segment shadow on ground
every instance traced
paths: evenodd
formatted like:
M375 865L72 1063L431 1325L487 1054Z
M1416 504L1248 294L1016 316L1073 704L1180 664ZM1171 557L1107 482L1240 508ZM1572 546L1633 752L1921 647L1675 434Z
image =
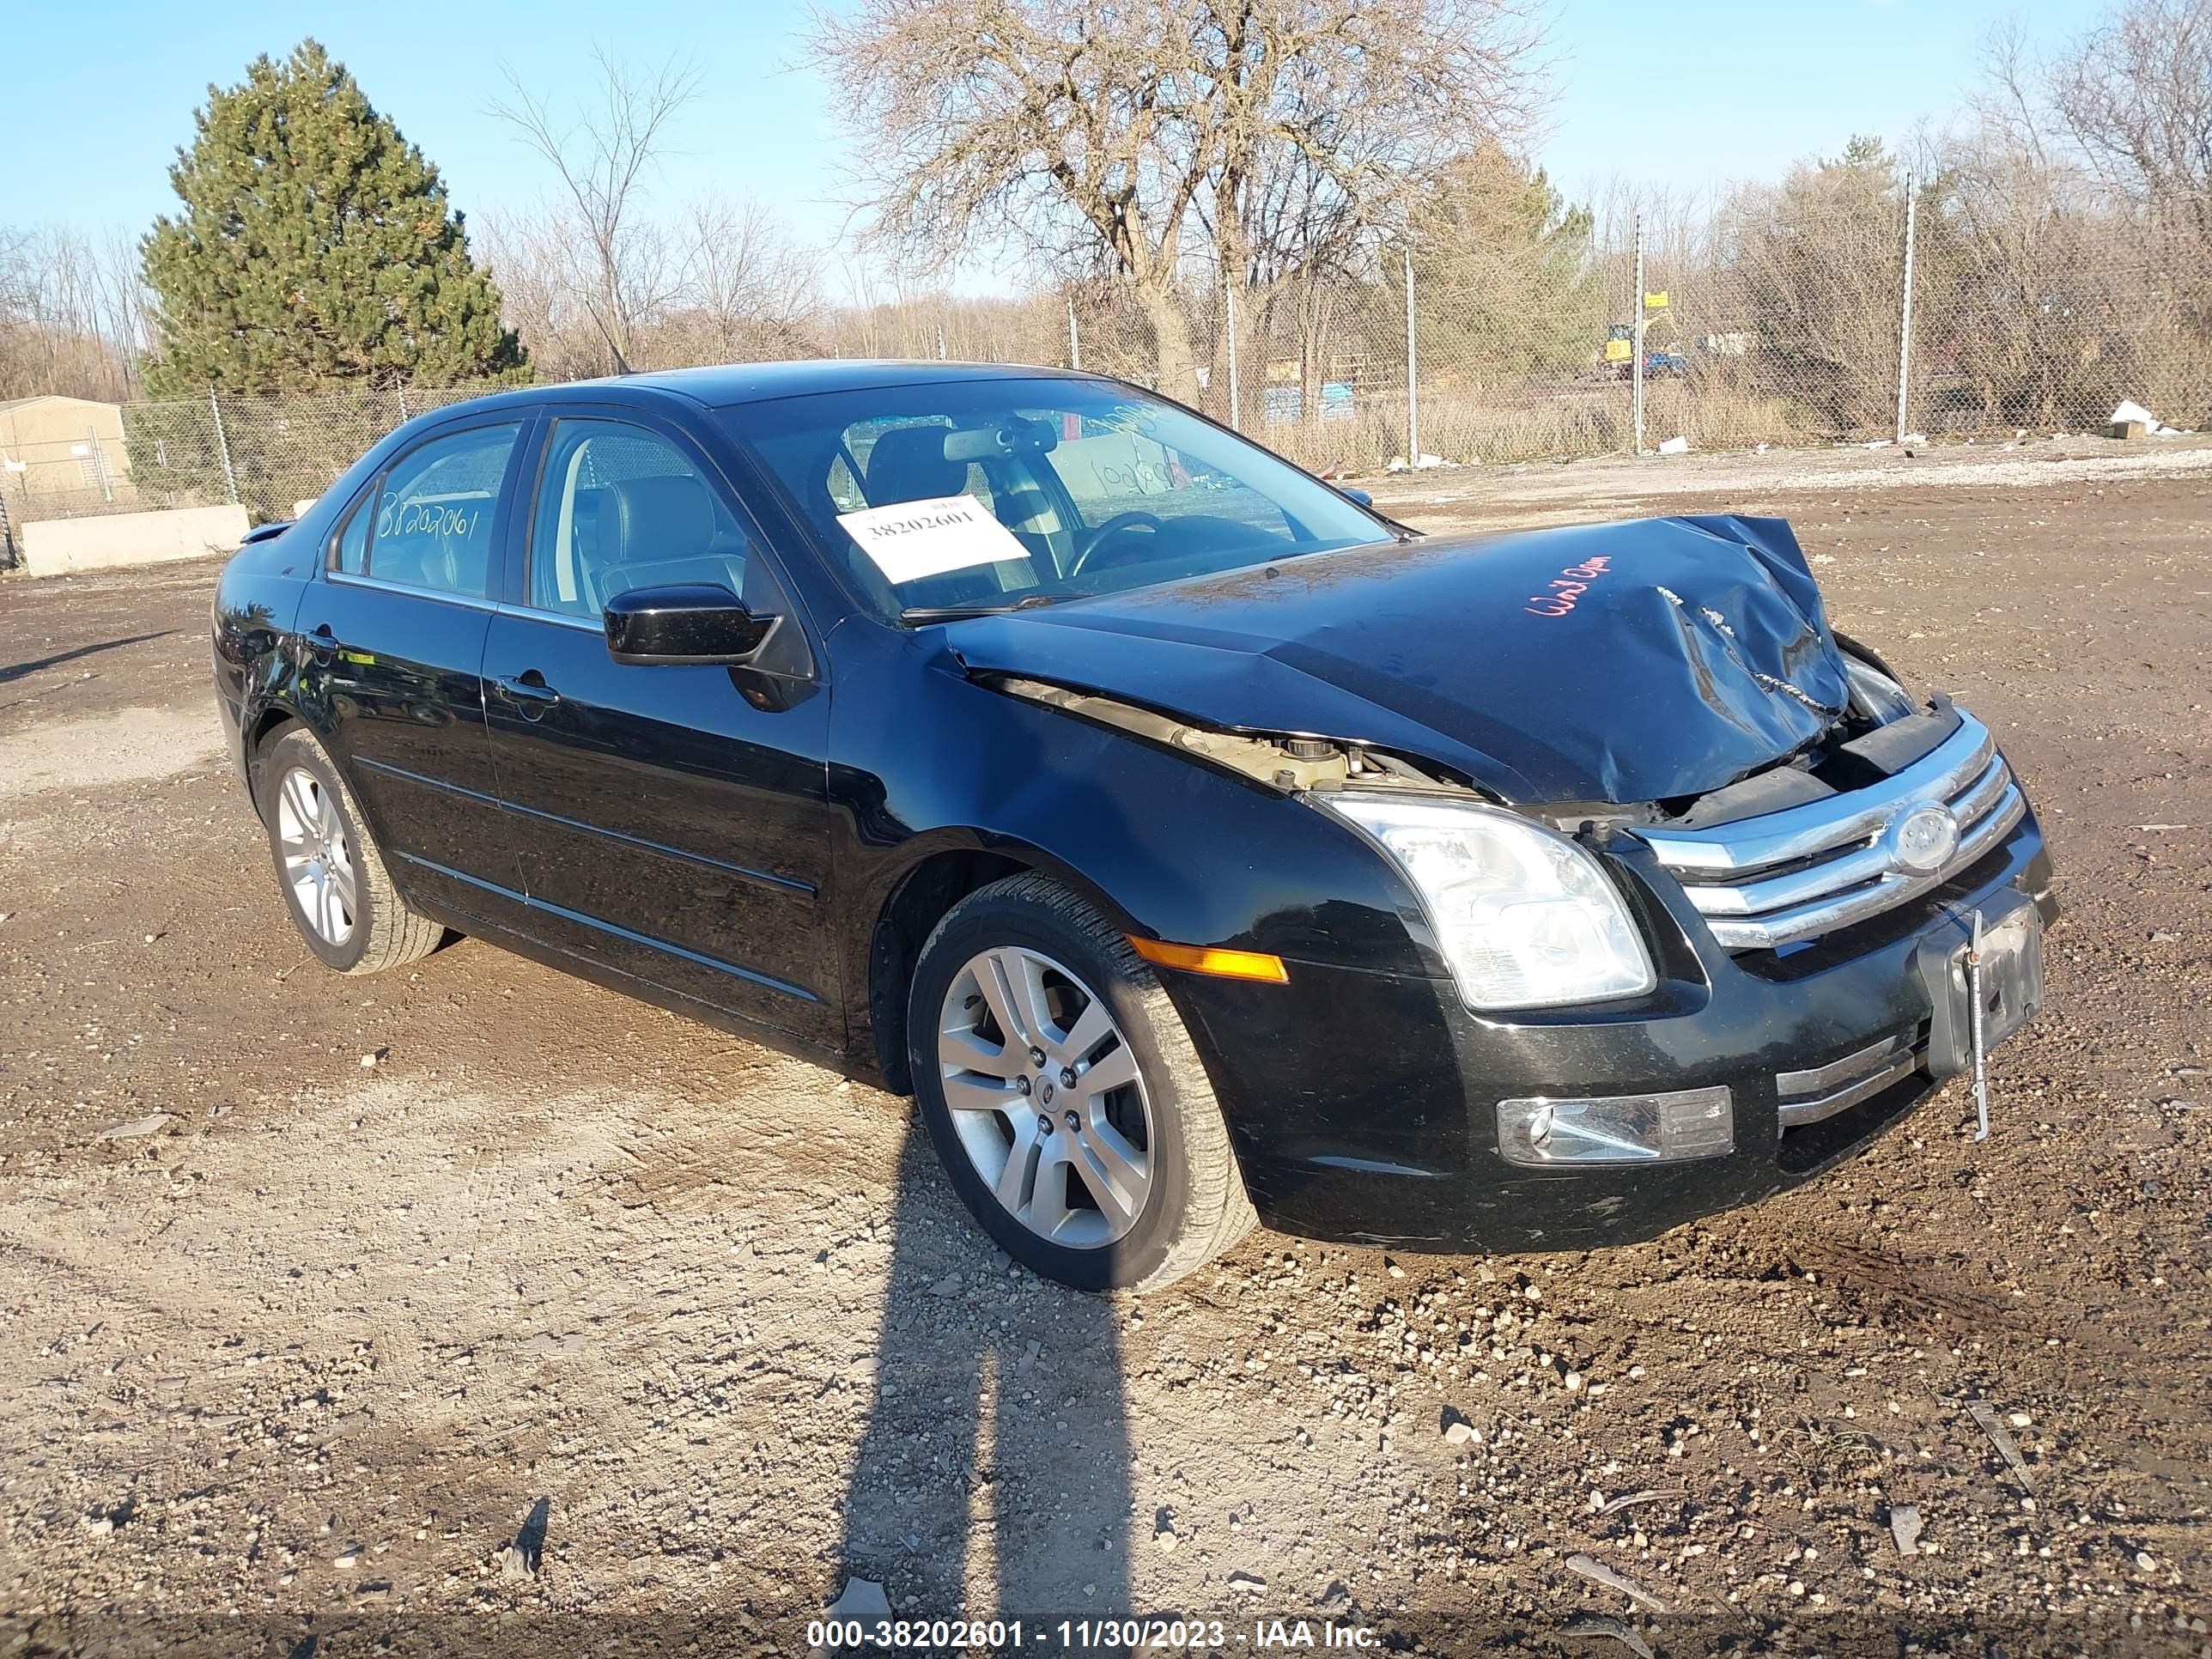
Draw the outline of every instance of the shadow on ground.
M1022 1619L1029 1626L1125 1614L1129 1609L1130 1445L1115 1304L1034 1279L994 1249L985 1251L939 1168L926 1131L913 1122L902 1149L874 1401L844 1503L842 1574L882 1583L896 1617Z
M103 652L167 637L175 630L163 629L112 640L55 653L42 658L10 664L0 664L0 686L41 672Z

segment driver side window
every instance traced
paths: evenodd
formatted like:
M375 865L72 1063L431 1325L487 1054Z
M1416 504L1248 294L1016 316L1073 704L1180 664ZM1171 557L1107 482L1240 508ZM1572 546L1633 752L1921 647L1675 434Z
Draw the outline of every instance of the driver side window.
M596 620L613 595L633 588L678 585L715 586L743 596L749 545L746 533L712 483L684 450L659 434L617 421L563 418L556 422L548 447L532 530L529 563L530 605L537 610Z

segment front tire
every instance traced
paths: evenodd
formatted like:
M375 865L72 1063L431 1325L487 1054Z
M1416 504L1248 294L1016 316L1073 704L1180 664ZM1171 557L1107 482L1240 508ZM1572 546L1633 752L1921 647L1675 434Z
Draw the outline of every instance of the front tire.
M260 750L254 769L257 801L268 831L279 885L293 921L315 957L336 971L362 975L421 960L441 943L443 928L407 905L390 880L383 859L334 763L307 727L292 725Z
M909 994L908 1054L920 1111L956 1191L1006 1254L1042 1276L1082 1289L1157 1288L1192 1272L1238 1241L1256 1224L1218 1105L1188 1033L1151 969L1097 910L1047 878L1030 873L993 883L958 902L923 945Z

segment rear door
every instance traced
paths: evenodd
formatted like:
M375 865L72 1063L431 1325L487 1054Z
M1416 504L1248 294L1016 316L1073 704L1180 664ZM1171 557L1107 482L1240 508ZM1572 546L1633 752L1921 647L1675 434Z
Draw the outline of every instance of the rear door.
M501 579L511 488L535 421L512 413L441 427L397 456L355 503L330 541L323 580L310 585L296 624L308 653L302 687L386 853L407 866L394 875L405 889L471 914L494 915L518 896L520 878L496 805L481 678L484 645Z
M631 588L698 583L726 586L757 609L799 618L761 552L753 521L719 472L685 434L647 417L612 411L559 415L541 436L522 569L491 624L484 662L488 722L500 796L522 819L515 831L536 934L611 969L828 1047L842 1041L827 935L830 828L825 782L828 697L822 684L720 666L618 665L608 653L600 612L611 594Z

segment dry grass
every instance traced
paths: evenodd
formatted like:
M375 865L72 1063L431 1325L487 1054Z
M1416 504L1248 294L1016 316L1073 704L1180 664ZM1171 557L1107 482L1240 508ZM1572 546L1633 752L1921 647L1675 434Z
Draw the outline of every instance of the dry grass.
M1448 386L1422 392L1419 411L1421 450L1452 462L1504 464L1626 452L1633 447L1632 386L1626 382L1580 380L1532 388L1485 389ZM1758 396L1718 382L1661 380L1646 385L1646 446L1680 434L1698 448L1800 444L1826 435L1820 417L1788 399ZM1279 452L1316 471L1369 472L1407 454L1407 411L1402 392L1377 392L1361 399L1351 418L1317 423L1273 422L1253 434Z

